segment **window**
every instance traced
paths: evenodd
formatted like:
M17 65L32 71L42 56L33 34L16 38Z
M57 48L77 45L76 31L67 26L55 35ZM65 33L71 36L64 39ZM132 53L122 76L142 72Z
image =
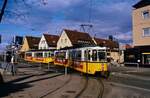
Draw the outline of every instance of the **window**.
M98 52L98 57L100 61L105 61L106 57L106 56L105 52Z
M65 43L67 43L67 39L65 39Z
M63 43L63 39L61 39L62 44Z
M143 18L144 19L148 19L150 17L149 12L150 11L144 11L142 12Z
M150 27L146 28L143 28L143 36L150 36Z
M81 60L81 51L76 51L76 58L77 60Z
M98 51L94 50L92 52L92 61L97 61L97 52Z

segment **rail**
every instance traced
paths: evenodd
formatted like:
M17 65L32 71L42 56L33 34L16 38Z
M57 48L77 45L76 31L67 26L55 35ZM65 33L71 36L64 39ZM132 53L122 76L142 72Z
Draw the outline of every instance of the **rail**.
M51 90L51 89L46 92L42 95L37 98L42 98L46 97L51 94L62 88L70 82L72 77L70 76L68 80L62 85L58 87L53 90Z

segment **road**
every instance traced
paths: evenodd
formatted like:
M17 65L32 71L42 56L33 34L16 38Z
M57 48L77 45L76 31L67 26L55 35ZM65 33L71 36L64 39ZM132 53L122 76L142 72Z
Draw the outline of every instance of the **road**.
M18 71L17 75L13 76L10 74L8 74L4 76L5 84L1 85L0 90L0 97L3 98L149 98L150 94L150 80L149 73L150 75L150 70L148 69L141 68L140 71L133 67L112 67L112 72L109 78L107 79L101 79L98 77L93 77L89 76L88 80L84 75L80 75L79 73L69 73L68 75L64 75L61 70L61 73L55 69L53 70L49 70L41 68L36 64L19 64L18 67Z
M114 67L113 66L112 71L110 78L108 80L104 80L105 82L105 91L104 98L149 98L150 94L150 69L146 68L140 68L140 70L134 67Z

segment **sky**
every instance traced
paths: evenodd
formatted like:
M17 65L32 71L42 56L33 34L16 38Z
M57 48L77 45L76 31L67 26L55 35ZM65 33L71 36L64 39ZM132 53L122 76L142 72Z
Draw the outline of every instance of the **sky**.
M55 34L60 35L61 31L64 29L78 30L82 31L81 24L91 24L94 26L90 29L86 26L86 31L90 33L91 36L94 36L107 39L109 35L113 35L119 42L125 44L127 43L132 44L132 5L133 5L139 1L140 0L24 0L25 2L22 0L9 0L8 2L6 11L2 21L0 24L0 33L2 36L2 44L0 45L6 44L11 42L12 37L17 35L24 36L28 35L33 36L40 36L44 33ZM0 0L0 6L1 8L2 1L4 0Z

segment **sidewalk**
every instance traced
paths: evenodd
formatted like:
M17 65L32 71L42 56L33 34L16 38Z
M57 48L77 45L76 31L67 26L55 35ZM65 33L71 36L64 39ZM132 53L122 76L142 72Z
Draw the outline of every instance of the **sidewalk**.
M122 66L120 67L111 67L112 71L111 74L113 75L117 75L122 76L131 77L144 80L149 80L150 82L150 68L146 68L140 67L139 68L135 67L130 67Z

